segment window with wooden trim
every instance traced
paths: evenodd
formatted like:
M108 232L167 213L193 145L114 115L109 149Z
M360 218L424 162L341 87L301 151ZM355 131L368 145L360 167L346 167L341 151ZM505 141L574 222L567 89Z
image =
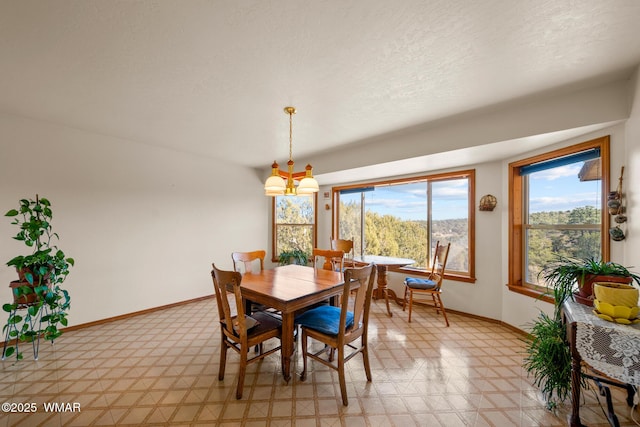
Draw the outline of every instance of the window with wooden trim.
M475 170L456 172L369 183L333 188L334 211L333 222L333 236L343 239L353 239L355 255L378 255L414 259L416 263L408 267L419 273L427 271L437 241L452 243L447 265L447 277L467 281L475 281L474 251L475 221Z
M609 189L609 137L607 136L510 163L509 168L509 286L511 290L533 295L539 294L545 284L539 276L539 272L550 262L560 256L579 258L609 259L609 241L608 237L609 217L605 206Z
M272 213L273 222L272 227L272 262L278 262L279 256L282 252L291 252L295 250L300 250L306 253L310 258L313 248L316 244L316 230L317 216L316 209L317 193L310 196L273 196Z

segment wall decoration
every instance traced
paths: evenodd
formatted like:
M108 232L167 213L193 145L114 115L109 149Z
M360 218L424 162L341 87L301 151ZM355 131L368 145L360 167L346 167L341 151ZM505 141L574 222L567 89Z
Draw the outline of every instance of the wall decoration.
M622 166L618 185L616 191L611 191L608 196L607 207L610 215L614 216L614 220L617 225L609 229L609 233L613 241L621 241L625 239L625 232L621 226L626 223L627 217L625 214L625 209L623 197L622 184L623 180L624 166Z
M480 199L479 211L493 211L497 204L497 201L496 197L490 194L488 194L484 196Z

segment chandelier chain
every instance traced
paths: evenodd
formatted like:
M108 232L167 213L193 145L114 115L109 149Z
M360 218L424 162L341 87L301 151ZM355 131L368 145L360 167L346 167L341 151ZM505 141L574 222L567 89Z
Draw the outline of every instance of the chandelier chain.
M289 159L291 162L292 158L292 118L293 112L291 111L289 111L290 120L289 145Z

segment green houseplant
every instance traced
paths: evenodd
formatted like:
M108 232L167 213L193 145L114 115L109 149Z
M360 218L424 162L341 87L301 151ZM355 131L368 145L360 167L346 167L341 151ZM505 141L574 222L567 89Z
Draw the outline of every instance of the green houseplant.
M560 286L551 288L554 298L554 314L550 316L544 312L540 312L537 319L532 323L529 334L525 340L526 344L523 366L529 375L534 376L534 384L540 388L549 410L554 410L559 403L567 399L571 390L571 355L567 337L566 326L562 320L561 306L567 299L572 297L573 293L572 288Z
M598 260L592 258L584 259L577 259L565 257L558 257L555 261L549 264L539 273L550 288L561 288L565 291L575 291L575 297L576 301L586 305L593 305L593 283L600 281L624 283L629 284L633 282L640 286L640 276L632 272L626 267L617 263Z
M542 312L532 324L527 338L523 366L528 373L534 377L534 384L540 388L547 403L547 409L554 409L558 403L567 399L571 390L571 357L566 328L562 318L561 305L568 299L574 299L588 305L592 300L592 283L599 281L619 281L623 283L640 282L640 276L631 272L625 267L619 264L591 259L576 259L559 256L555 261L549 264L539 273L546 283L548 294L552 294L554 299L554 311L552 316ZM584 381L581 386L587 386Z
M308 264L309 256L307 253L300 249L294 249L282 251L279 255L279 264L281 265L294 264L303 265L303 266Z
M54 243L60 237L52 231L51 220L53 215L50 200L36 196L36 199L21 199L18 208L10 210L4 215L13 219L11 224L18 226L18 232L13 238L24 243L32 252L27 255L19 255L8 261L5 265L16 268L19 278L10 284L14 302L3 304L3 310L10 314L3 329L6 341L2 359L9 357L15 353L18 360L23 359L18 347L20 342L32 342L42 336L47 340L53 341L61 335L58 325L66 326L70 299L68 292L61 287L69 272L69 267L74 265L74 259L68 257ZM8 340L14 340L15 345L7 345Z

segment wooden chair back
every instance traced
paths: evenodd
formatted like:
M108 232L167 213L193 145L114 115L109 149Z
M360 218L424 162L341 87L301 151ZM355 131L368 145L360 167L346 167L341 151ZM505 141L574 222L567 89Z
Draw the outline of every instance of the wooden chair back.
M329 250L314 248L312 252L313 263L315 270L322 269L334 271L338 271L342 272L344 268L344 252L340 250Z
M242 273L250 273L264 270L264 260L266 256L266 251L262 250L255 250L257 251L241 252L232 252L233 265L234 271Z
M434 252L434 257L431 268L430 279L437 282L437 286L436 289L440 289L442 285L444 275L450 247L450 242L446 245L440 245L440 241L436 241L436 246Z
M370 307L374 285L375 273L375 269L373 263L367 266L359 268L346 268L344 274L345 290L344 288L343 296L351 295L353 302L353 306L349 308L350 298L344 297L342 301L340 325L340 334L347 336L355 335L360 336L366 333L368 324ZM354 321L353 326L348 329L345 328L346 312L351 310L354 315ZM354 338L345 339L350 343Z
M212 263L212 275L219 314L219 319L225 336L231 337L235 340L239 337L246 336L246 332L244 306L240 288L242 277L240 273L235 271L225 271L217 268ZM237 314L234 316L227 296L227 292L234 293ZM233 327L233 321L237 319L237 334Z
M346 266L355 267L355 263L354 258L355 255L354 250L354 243L353 239L349 240L341 239L330 239L331 245L331 250L340 250L344 252L344 265Z

